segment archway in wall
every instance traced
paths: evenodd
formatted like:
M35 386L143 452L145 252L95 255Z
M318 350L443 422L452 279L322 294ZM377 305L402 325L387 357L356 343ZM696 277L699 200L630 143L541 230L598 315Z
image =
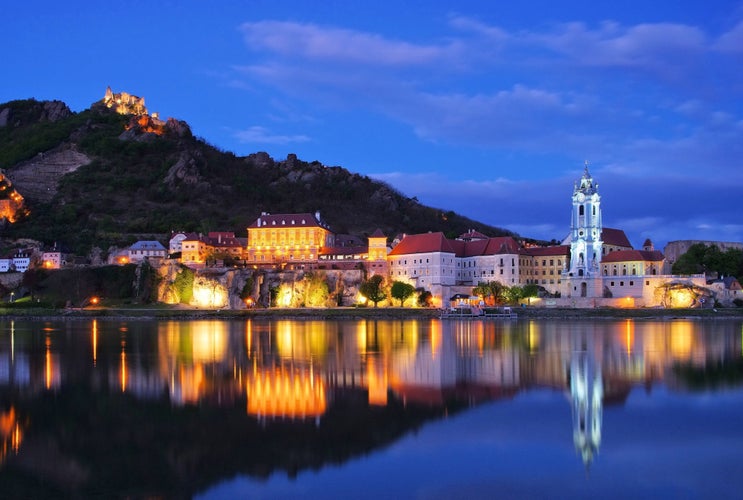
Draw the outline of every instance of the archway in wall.
M587 285L584 281L582 284L581 282L581 297L586 297L587 295Z

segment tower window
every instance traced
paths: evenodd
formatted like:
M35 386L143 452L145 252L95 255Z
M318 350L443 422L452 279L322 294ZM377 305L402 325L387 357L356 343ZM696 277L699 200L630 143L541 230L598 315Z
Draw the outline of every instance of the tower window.
M580 205L579 208L579 215L582 216L585 214L585 207L584 205Z

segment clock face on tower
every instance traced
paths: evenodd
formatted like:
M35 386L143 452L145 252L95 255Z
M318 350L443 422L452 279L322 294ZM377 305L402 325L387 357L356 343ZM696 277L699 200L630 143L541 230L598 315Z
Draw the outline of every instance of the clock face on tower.
M577 201L582 203L583 202L585 201L585 195L582 193L578 193L577 197Z

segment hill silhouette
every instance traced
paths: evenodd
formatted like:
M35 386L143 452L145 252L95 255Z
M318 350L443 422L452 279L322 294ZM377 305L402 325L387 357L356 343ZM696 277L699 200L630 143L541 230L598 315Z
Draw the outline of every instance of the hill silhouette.
M228 230L245 237L247 227L262 213L321 212L322 218L335 232L366 236L379 228L388 235L441 231L451 238L472 228L492 236L513 234L505 230L480 223L448 210L426 206L384 183L339 167L304 161L292 155L278 162L262 151L242 157L220 149L193 135L187 123L169 118L166 123L148 116L122 115L106 107L101 100L77 114L60 101L38 101L31 99L0 104L0 166L27 201L28 214L16 223L5 225L3 237L35 239L46 243L59 242L82 255L95 246L126 245L145 235L163 238L172 230L201 231Z

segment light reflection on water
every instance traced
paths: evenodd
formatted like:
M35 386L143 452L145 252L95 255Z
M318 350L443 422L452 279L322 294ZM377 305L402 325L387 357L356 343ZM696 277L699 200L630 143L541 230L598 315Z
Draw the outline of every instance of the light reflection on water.
M734 497L738 485L725 474L737 472L743 432L737 428L743 413L743 331L740 321L436 321L131 321L0 321L0 489L47 494L205 495L209 497L260 495L360 496L399 495L447 496L456 490L472 496L551 495L557 487L561 497L622 494L707 496L700 484L719 495ZM354 491L355 482L377 472L385 478ZM66 464L69 474L50 472L60 463ZM508 476L500 476L483 465L490 462ZM106 456L105 452L126 457L125 464Z

